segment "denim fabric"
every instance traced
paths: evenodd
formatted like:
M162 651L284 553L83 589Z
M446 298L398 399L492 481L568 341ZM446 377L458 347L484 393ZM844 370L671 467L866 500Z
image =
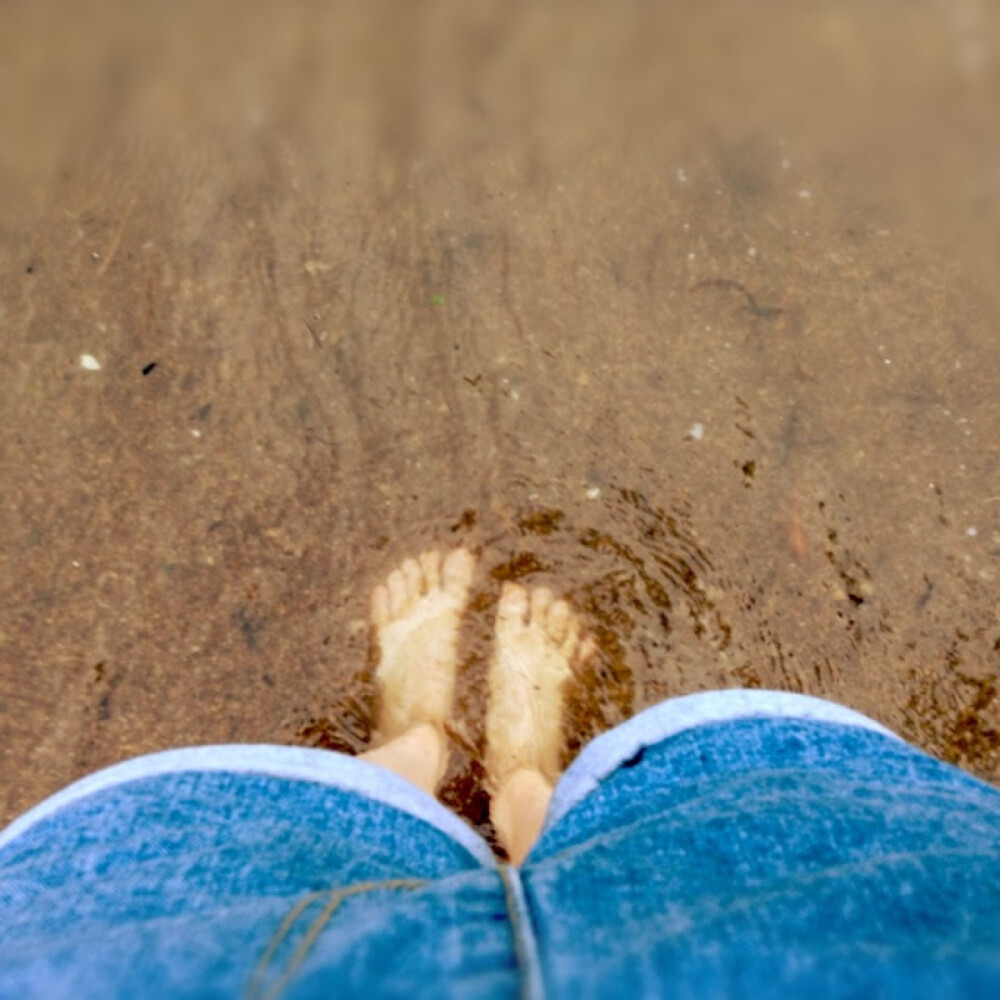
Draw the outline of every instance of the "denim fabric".
M521 869L495 865L484 843L430 797L364 761L294 748L200 748L143 758L92 776L47 801L0 834L0 998L233 997L790 997L1000 997L1000 792L910 747L872 722L829 703L766 692L716 692L659 705L586 747L557 790L545 833Z
M502 881L450 838L409 813L355 793L300 781L246 774L184 772L137 780L93 794L32 827L0 852L0 996L49 998L294 996L367 995L432 996L514 996L517 980Z
M1000 997L1000 793L953 768L939 763L894 738L860 728L803 720L756 718L700 726L638 751L548 829L529 857L523 875L529 908L538 918L539 951L548 995L572 997L658 996L704 1000L717 997L876 997L885 998Z

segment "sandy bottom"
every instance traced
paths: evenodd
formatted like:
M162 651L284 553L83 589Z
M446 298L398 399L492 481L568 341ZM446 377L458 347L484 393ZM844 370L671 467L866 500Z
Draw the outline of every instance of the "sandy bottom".
M165 6L122 23L26 3L4 5L0 34L20 40L7 63L0 196L0 823L86 771L150 750L216 741L298 743L359 752L373 736L368 595L394 565L433 546L469 545L479 560L459 638L454 753L445 796L487 835L482 765L492 628L503 582L549 587L578 607L599 648L569 698L565 758L599 731L668 696L723 686L766 687L830 697L877 718L919 745L992 781L1000 781L1000 452L998 305L986 279L998 272L998 22L995 5L829 4L799 5L588 3L560 11L437 0L421 5Z

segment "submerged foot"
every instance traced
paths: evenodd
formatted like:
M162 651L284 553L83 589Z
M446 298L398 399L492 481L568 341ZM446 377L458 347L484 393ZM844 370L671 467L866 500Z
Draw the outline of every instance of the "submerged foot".
M455 682L460 614L465 605L474 570L474 557L466 548L456 548L443 557L439 551L424 552L417 560L409 559L390 574L385 585L377 586L372 594L371 613L377 632L380 655L375 673L378 695L376 741L384 744L416 726L428 724L442 732L451 711Z
M495 794L515 771L524 770L538 773L553 785L561 770L563 704L566 684L575 671L595 652L592 640L582 638L580 620L565 601L555 599L546 588L535 588L529 593L523 586L508 583L501 594L496 623L496 653L489 672L490 703L486 726L486 766L488 786Z

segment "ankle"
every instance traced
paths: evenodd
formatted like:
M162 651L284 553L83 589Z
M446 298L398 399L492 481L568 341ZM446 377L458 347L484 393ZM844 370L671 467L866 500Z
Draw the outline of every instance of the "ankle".
M442 728L427 721L412 726L382 745L363 754L362 758L392 771L433 796L447 768L447 739Z
M540 771L527 768L518 768L506 776L499 784L490 804L490 817L502 845L507 852L512 864L520 865L541 833L554 787Z

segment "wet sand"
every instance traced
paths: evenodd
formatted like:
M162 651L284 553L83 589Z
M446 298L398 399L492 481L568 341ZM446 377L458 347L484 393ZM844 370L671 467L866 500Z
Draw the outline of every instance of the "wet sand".
M372 686L367 609L370 590L398 561L431 545L470 545L481 561L462 638L456 752L446 796L487 833L480 769L486 666L497 594L507 578L546 583L581 607L601 650L572 696L568 757L589 737L667 696L737 685L809 692L864 711L932 753L1000 783L1000 345L995 277L1000 239L1000 17L984 3L772 4L427 3L145 6L5 4L0 196L0 824L83 773L136 754L204 742L279 742L361 751L370 739Z

